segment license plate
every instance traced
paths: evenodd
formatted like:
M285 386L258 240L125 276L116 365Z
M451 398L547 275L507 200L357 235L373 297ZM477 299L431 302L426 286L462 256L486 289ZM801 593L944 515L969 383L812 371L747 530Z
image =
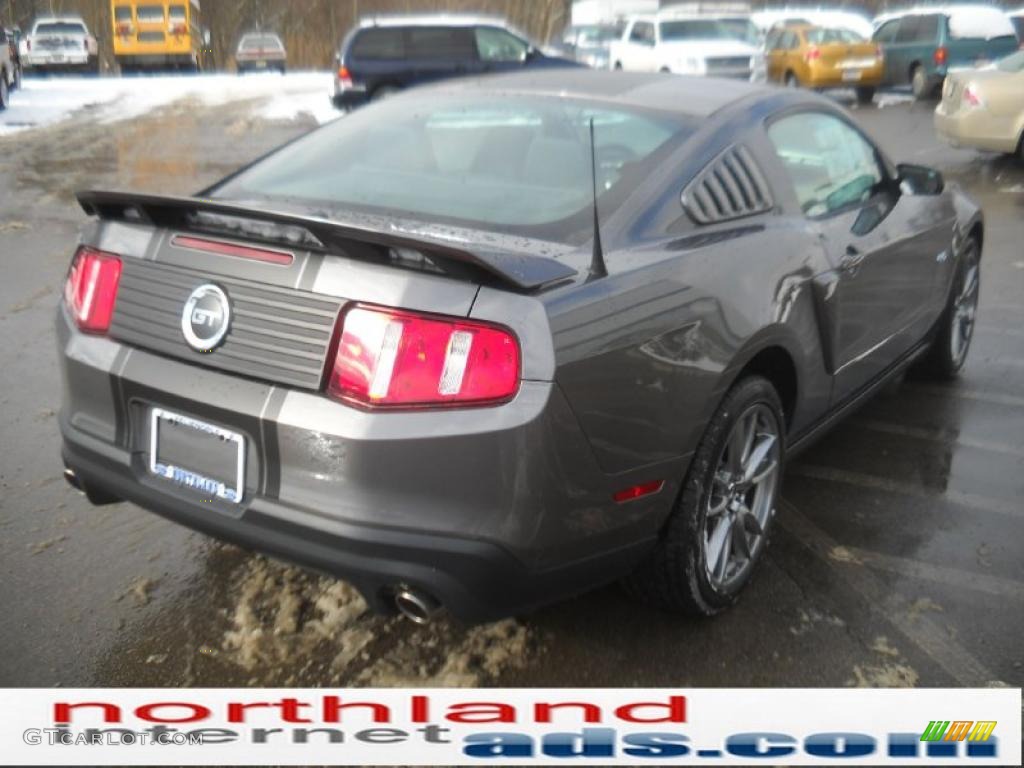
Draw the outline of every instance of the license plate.
M210 498L215 498L232 503L240 503L244 492L245 470L245 440L242 435L190 417L153 407L151 411L149 470L151 474Z
M51 54L49 58L51 62L56 63L60 63L64 62L65 58L62 54Z
M848 82L854 81L858 81L861 79L862 73L860 70L854 70L848 69L843 71L842 76L842 80Z

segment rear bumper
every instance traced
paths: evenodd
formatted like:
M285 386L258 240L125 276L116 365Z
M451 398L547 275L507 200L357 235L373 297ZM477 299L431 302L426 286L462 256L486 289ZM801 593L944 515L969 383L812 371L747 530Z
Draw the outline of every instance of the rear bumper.
M90 489L121 498L206 534L340 577L354 584L376 611L389 611L389 597L400 584L428 592L460 620L481 621L509 615L610 582L628 573L651 546L678 491L679 483L671 480L660 494L620 505L612 503L613 490L664 474L664 467L612 478L602 473L559 389L551 383L525 382L517 400L497 408L461 412L375 415L357 411L314 394L295 392L171 360L72 330L62 309L57 322L64 396L60 417L64 461ZM207 498L149 473L148 411L157 405L245 434L247 459L244 500L238 505Z
M54 54L40 53L35 53L27 55L22 58L22 65L24 69L37 68L54 69L84 67L96 59L86 52L82 52Z
M332 97L332 101L336 107L343 109L352 109L366 104L370 99L370 94L365 86L360 84L342 85L340 81L336 78L334 82L334 87Z
M945 104L940 104L935 112L934 121L936 132L940 139L954 147L971 147L994 152L1013 153L1017 148L1017 137L1013 135L1000 136L993 131L993 119L985 109L959 109L949 113Z

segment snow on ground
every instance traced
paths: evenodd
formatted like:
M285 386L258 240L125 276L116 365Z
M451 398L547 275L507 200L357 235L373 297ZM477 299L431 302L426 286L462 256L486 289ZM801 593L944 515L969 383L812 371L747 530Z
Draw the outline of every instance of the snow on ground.
M257 99L262 101L255 109L256 115L269 119L293 119L306 112L320 123L328 122L341 114L330 103L329 94L333 82L329 73L301 72L286 75L262 74L243 76L221 74L194 76L163 76L122 78L58 77L46 79L27 78L21 89L13 93L8 109L0 114L0 135L53 124L69 119L81 110L90 109L92 119L108 122L136 117L182 99L195 99L205 105L217 105Z

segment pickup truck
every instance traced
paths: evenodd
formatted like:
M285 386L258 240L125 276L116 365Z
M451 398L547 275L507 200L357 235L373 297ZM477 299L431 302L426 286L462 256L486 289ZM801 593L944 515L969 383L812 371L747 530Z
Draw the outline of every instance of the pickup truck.
M740 39L734 29L716 17L705 15L660 15L647 17L634 17L628 21L622 39L611 44L610 60L612 69L641 72L659 72L756 80L764 78L764 54L749 43Z
M99 72L98 42L90 33L84 20L79 16L63 15L39 17L35 20L30 32L21 42L21 58L24 71L57 71Z

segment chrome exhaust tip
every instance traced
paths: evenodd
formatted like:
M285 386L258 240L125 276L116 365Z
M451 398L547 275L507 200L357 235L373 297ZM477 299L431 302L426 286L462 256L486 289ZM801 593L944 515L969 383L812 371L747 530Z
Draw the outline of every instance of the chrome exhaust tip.
M73 469L68 468L64 468L63 476L68 485L78 491L83 492L81 483Z
M400 614L414 623L420 625L426 625L438 615L442 609L441 603L429 594L409 587L401 586L395 589L393 600L395 607Z

